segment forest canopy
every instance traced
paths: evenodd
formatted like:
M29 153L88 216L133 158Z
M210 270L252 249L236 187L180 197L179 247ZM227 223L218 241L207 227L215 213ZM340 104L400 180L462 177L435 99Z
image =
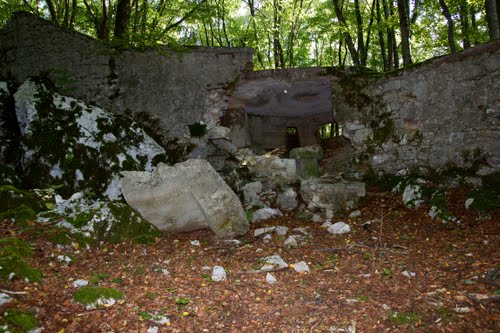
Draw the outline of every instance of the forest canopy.
M140 48L167 45L173 46L186 45L240 47L251 47L255 49L255 69L356 65L365 66L381 71L388 71L437 56L458 51L500 37L500 9L495 0L3 0L0 4L0 26L4 25L14 12L24 10L49 20L62 27L84 33L117 46L136 47Z

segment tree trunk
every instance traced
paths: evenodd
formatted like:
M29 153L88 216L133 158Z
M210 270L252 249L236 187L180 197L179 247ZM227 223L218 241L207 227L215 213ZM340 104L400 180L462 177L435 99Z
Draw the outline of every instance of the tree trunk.
M486 18L487 18L488 28L490 40L492 40L500 38L499 17L500 5L496 4L496 0L485 0Z
M466 0L462 0L459 6L460 22L461 23L462 37L463 48L465 49L470 47L471 46L470 41L469 20L469 7Z
M359 54L354 45L354 43L350 34L347 29L347 24L345 19L340 8L338 0L332 0L337 18L338 19L340 24L344 29L344 37L352 59L355 66L359 66L361 64Z
M448 8L444 0L439 0L440 5L442 9L442 12L447 21L448 29L448 41L450 49L452 53L456 52L456 49L454 37L454 23Z
M387 71L388 69L387 57L385 47L385 42L383 30L379 28L383 25L382 24L380 9L380 1L376 0L376 6L377 26L379 27L378 31L380 47L381 52L381 56L383 64L384 71Z
M387 26L388 56L388 70L392 70L399 67L398 55L395 37L395 32L393 27ZM393 14L393 9L392 0L389 0L389 3L387 3L387 0L382 0L383 5L385 22L388 23L389 19Z
M408 17L408 9L406 5L406 0L397 0L398 7L399 21L400 26L401 38L403 61L404 66L410 65L412 62L411 58L410 45L410 33Z
M131 0L118 0L116 12L115 24L114 33L115 38L121 39L121 38L125 37L128 31L131 9Z
M366 59L364 59L364 43L363 26L363 22L360 8L359 4L359 0L354 0L355 12L356 19L357 35L357 42L358 46L357 51L359 55L360 59L359 61L361 66L362 65L366 65Z

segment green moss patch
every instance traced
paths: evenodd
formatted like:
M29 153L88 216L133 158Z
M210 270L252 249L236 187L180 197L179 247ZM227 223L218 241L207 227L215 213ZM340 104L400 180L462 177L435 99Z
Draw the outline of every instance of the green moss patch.
M112 305L118 300L124 298L124 293L112 288L103 287L95 286L87 286L79 289L74 295L74 299L75 301L84 305L88 308L94 308L107 305Z
M413 325L417 324L422 321L422 317L420 314L413 312L389 312L388 315L390 321L396 325Z
M41 281L41 273L32 267L23 259L32 255L32 250L30 245L24 241L16 238L4 238L0 240L0 278L7 280L15 278L26 280L30 282L37 282Z
M155 242L156 238L160 236L160 232L156 227L145 220L132 208L124 203L112 202L92 201L85 198L71 200L67 200L58 204L51 214L44 213L40 215L51 221L60 221L55 225L68 230L68 235L58 235L54 233L51 238L51 241L60 242L66 242L75 240L81 243L86 243L90 244L102 241L113 243L128 242L147 244Z
M0 317L0 332L20 333L24 333L28 332L33 331L38 328L38 322L34 315L30 313L22 311L18 309L12 308L7 308Z

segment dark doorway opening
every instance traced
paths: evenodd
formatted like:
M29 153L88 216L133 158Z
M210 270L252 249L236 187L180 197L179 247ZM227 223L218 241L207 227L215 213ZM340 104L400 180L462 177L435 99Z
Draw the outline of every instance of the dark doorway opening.
M288 151L294 148L299 147L300 147L300 142L299 135L297 127L287 127L287 147L286 147Z

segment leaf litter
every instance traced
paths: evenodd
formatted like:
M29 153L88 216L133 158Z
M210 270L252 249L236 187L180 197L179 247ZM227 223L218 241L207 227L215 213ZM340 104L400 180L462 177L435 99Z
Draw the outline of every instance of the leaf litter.
M103 243L88 249L52 244L46 237L49 226L34 225L30 232L17 232L15 224L4 223L0 230L2 239L13 235L33 245L33 255L25 260L42 274L42 280L37 283L16 279L10 281L0 280L0 289L14 299L15 306L22 310L35 312L42 332L352 332L500 332L499 279L500 214L492 212L486 220L481 214L464 208L465 195L457 190L450 194L450 211L460 218L461 224L441 223L430 219L427 204L417 208L406 208L400 197L393 193L369 192L360 217L336 219L350 224L351 233L332 235L319 223L297 220L287 215L254 223L246 236L234 242L217 239L208 231L162 235L151 245L126 243L114 244ZM88 308L74 301L78 280L89 280L92 285L115 289L124 295L112 305ZM311 270L297 273L291 265L260 270L269 256L279 256L286 263L304 262ZM266 242L260 237L253 237L255 229L283 225L289 228L288 236L274 236ZM216 282L210 277L215 266L224 268L227 277ZM302 235L296 247L285 246L284 240L294 233ZM276 281L269 283L265 278L270 271ZM72 262L57 260L58 256L69 256ZM14 303L10 302L0 306L2 312Z

